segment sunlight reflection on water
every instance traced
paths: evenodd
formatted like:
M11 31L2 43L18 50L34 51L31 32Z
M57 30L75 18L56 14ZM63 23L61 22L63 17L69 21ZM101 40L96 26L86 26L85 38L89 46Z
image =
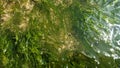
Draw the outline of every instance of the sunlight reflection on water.
M108 29L109 33L107 33L104 31L100 32L101 34L101 36L104 41L108 42L110 42L108 43L112 45L109 45L113 47L109 49L111 50L110 51L113 53L108 54L110 53L104 52L104 55L109 57L113 57L113 59L120 59L120 56L117 54L113 52L117 52L116 51L116 50L120 51L120 25L118 24L113 24L107 23L108 25L106 26L110 29ZM110 22L108 20L105 21Z

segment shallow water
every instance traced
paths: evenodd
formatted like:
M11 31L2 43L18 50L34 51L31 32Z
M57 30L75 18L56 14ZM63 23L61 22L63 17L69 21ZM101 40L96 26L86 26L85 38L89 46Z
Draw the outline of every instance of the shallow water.
M88 52L84 52L87 53L85 54L92 58L95 58L95 61L99 64L100 64L99 59L98 53L99 54L101 54L107 57L112 57L114 60L119 59L120 59L120 6L119 2L120 2L119 0L115 0L110 3L109 4L108 0L105 1L107 2L102 1L104 0L94 2L96 1L92 0L91 3L93 4L97 3L99 7L99 9L93 9L95 15L91 15L86 18L86 23L92 23L89 21L93 21L92 22L93 27L89 27L88 32L89 34L87 38L88 44L92 47L90 48L92 49L88 48ZM88 37L94 38L93 40ZM93 52L90 51L93 50ZM85 47L87 50L86 46ZM104 5L101 5L102 4Z

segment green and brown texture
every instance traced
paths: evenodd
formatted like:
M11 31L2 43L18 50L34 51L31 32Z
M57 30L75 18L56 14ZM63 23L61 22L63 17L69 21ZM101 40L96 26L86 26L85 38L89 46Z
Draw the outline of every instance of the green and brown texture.
M120 24L120 0L0 0L0 68L104 68L108 67L111 68L119 68L120 66L120 40Z

